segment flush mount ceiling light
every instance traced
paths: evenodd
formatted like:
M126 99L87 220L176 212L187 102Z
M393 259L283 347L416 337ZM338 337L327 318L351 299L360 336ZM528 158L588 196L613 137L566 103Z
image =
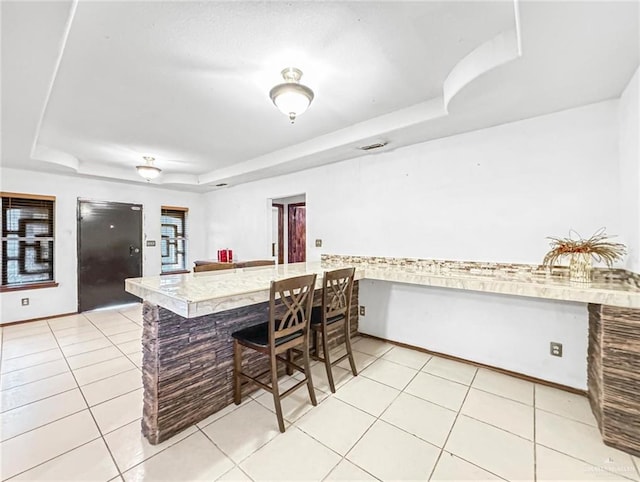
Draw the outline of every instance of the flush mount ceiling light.
M136 166L138 174L144 178L148 181L156 178L161 173L161 169L153 165L155 158L147 156L142 157L146 163L145 165L140 165Z
M291 67L284 69L281 73L285 82L277 85L270 90L270 98L282 113L288 116L292 124L298 116L305 112L314 98L314 92L308 87L299 83L300 79L302 75L302 71L296 68Z

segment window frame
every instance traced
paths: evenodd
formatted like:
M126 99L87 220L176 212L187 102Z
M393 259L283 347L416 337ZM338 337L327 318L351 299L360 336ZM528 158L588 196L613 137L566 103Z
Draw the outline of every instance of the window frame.
M188 243L187 220L189 209L190 208L173 206L161 206L161 233L160 246L161 268L161 275L189 273L187 266ZM178 254L182 254L182 267L177 269L165 270L164 266L168 266L162 262L163 255L163 251L165 240L167 240L168 246L174 244ZM164 225L162 222L162 218L167 215L173 215L181 220L182 224L182 235L178 235L174 237L167 237L163 236L162 231ZM178 251L179 241L182 241L183 251ZM175 265L177 263L171 263L171 265Z
M56 196L8 192L0 192L0 205L2 208L2 230L0 234L0 238L2 241L1 255L2 265L2 275L0 278L0 292L27 290L56 287L59 285L55 280L55 276L56 246L55 242ZM19 238L19 252L27 248L22 244L32 240L46 241L51 242L50 259L51 268L48 271L49 279L17 283L8 283L6 270L8 261L15 261L15 259L8 260L7 247L6 242L11 239L8 235L6 223L6 210L9 206L5 206L5 201L9 199L29 201L41 201L50 202L50 205L45 205L49 211L50 218L47 223L51 228L51 235L44 238L25 236ZM18 255L18 260L27 258L24 255ZM27 220L30 218L19 218Z

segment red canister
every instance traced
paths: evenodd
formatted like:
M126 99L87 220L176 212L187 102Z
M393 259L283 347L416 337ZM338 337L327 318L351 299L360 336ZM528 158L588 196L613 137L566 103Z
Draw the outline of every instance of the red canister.
M218 262L226 263L228 262L232 262L233 258L233 251L229 249L220 249L222 250L218 250Z

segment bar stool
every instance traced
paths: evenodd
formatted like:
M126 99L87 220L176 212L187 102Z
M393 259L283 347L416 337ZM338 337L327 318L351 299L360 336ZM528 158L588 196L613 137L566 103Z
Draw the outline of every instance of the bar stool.
M355 268L345 268L324 273L322 297L322 306L313 307L310 325L315 337L315 354L313 358L324 362L331 391L335 393L335 385L332 373L332 366L348 358L354 376L358 375L352 352L350 337L350 310L355 272ZM328 334L334 332L340 328L344 328L345 345L347 353L338 359L332 362L328 348ZM323 357L319 357L319 339L321 337Z
M236 405L241 403L242 380L255 384L272 393L280 431L285 433L285 429L281 405L281 400L306 383L312 404L317 405L313 384L310 376L309 353L309 320L317 275L312 274L271 282L268 321L231 333L234 340L234 401ZM242 346L255 350L268 356L270 363L269 369L257 375L251 375L242 371ZM305 374L305 378L281 394L279 394L277 361L284 363L290 375L294 369ZM293 363L292 348L298 348L302 351L304 367ZM271 386L258 380L268 374L271 378ZM276 306L276 294L281 302ZM286 358L280 356L286 352Z

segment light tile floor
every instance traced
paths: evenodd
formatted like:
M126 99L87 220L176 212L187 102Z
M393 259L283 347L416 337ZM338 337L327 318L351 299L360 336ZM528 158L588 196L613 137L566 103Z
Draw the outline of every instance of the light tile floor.
M0 328L2 343L0 390L0 474L2 480L375 480L639 480L639 460L602 443L586 398L491 371L363 337L353 343L360 376L353 378L345 361L333 370L338 393L331 395L322 364L314 364L312 371L319 405L312 408L304 389L283 401L287 432L279 434L270 394L258 390L238 407L232 405L160 445L151 446L139 435L142 407L140 306L125 309L88 313ZM283 387L296 381L283 379Z

